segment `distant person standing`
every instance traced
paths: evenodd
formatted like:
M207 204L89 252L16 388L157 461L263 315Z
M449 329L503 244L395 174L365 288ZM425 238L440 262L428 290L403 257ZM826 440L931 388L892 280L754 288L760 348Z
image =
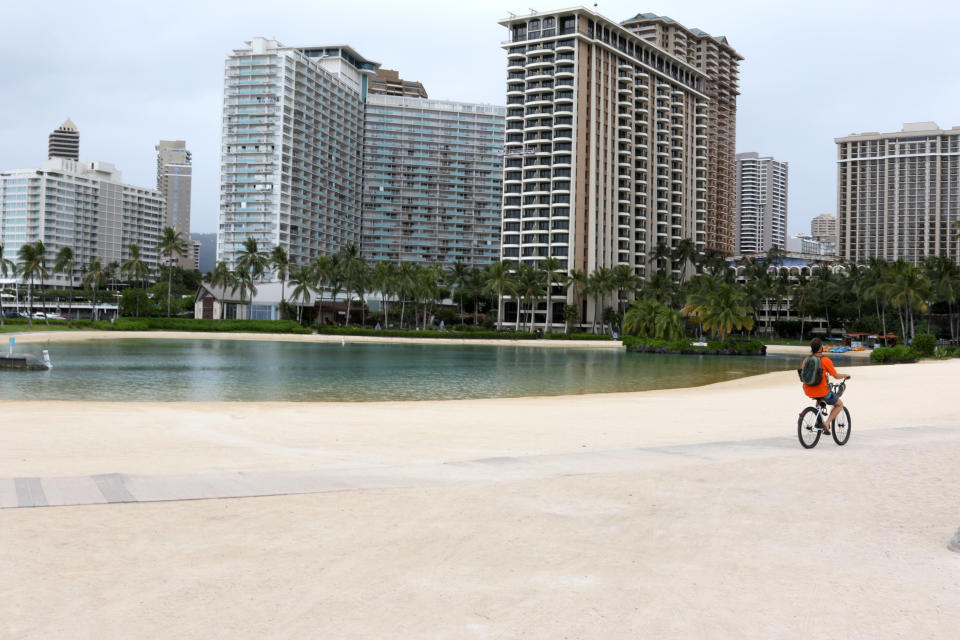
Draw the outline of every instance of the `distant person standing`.
M850 378L850 374L838 374L830 358L823 355L823 346L820 338L813 338L810 345L811 355L806 357L800 371L800 375L803 382L803 390L807 396L816 400L820 400L833 407L825 423L824 434L830 436L834 418L843 410L843 403L836 394L829 389L828 382L829 375L842 381ZM815 358L816 362L810 360Z

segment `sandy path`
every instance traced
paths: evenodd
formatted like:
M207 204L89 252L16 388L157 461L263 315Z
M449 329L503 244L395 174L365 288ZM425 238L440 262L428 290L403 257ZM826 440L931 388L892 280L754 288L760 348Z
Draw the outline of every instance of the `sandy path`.
M474 483L263 498L0 510L0 637L21 638L635 638L811 638L955 638L960 624L960 556L945 549L960 521L955 485L960 461L960 413L955 406L960 359L906 366L857 368L845 399L853 413L854 436L844 449L824 440L811 452L796 445L795 415L805 403L793 372L775 373L693 389L566 397L403 403L282 403L168 404L0 402L0 477L102 473L183 474L220 471L329 469L426 464L491 457L561 454L720 441L718 457L677 456L677 463L617 472ZM779 451L751 458L736 445L758 439L783 439ZM904 426L937 425L922 438Z

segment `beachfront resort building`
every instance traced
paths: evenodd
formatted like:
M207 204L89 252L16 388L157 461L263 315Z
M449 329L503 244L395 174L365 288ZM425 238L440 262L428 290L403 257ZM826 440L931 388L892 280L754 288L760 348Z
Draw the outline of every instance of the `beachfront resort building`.
M781 249L786 249L788 165L784 162L779 162L771 157L762 157L755 151L736 155L736 253L761 253L775 247Z
M619 24L583 7L514 17L499 22L508 29L506 88L507 104L504 178L502 258L534 266L549 256L558 260L564 271L576 269L589 274L601 268L613 269L624 264L642 278L650 275L652 255L659 244L675 248L682 239L691 239L697 251L708 248L708 202L710 150L711 76L637 33L640 24ZM558 288L552 293L555 328L562 327L562 306L575 303L569 292ZM589 324L600 311L589 300L581 301L580 321ZM523 313L538 324L547 320L545 303ZM506 324L518 321L516 301L504 300ZM732 164L728 188L733 189Z
M196 244L190 238L192 175L192 156L190 151L186 149L186 143L182 140L172 141L162 140L156 145L157 157L157 188L164 196L166 213L164 226L170 227L181 234L187 245L187 250L178 261L181 268L192 269L198 268L199 259Z
M707 105L707 204L705 249L718 251L726 255L734 254L737 229L735 217L736 131L737 99L739 94L739 64L744 58L734 50L725 36L713 36L700 29L688 28L669 17L650 13L641 13L623 23L624 27L707 75L702 90L709 98Z
M283 246L292 264L304 264L354 243L367 259L450 264L459 261L480 267L499 258L499 217L504 108L496 106L429 100L422 84L401 79L396 71L379 70L379 63L368 60L347 46L287 47L275 41L256 37L228 58L225 70L221 175L221 195L217 258L232 267L237 252L248 237L256 240L261 251Z
M960 127L942 131L934 122L907 123L899 133L863 133L835 139L838 152L837 256L843 260L862 263L873 257L892 261L900 259L919 265L927 256L942 255L960 263L960 242L953 234L960 222Z
M217 259L233 267L236 255L247 238L253 238L263 250L278 245L286 250L292 264L305 264L322 255L334 253L347 244L359 244L363 153L363 106L370 78L379 64L364 58L348 46L289 47L266 38L254 38L226 60L223 103L220 197Z
M158 262L157 246L164 220L164 197L159 191L123 183L121 172L106 162L84 162L54 157L46 161L41 169L21 169L0 173L0 233L6 258L16 262L19 249L24 244L42 241L45 247L48 269L61 248L68 247L73 251L75 265L74 282L95 259L104 267L112 263L121 263L130 257L130 244L139 245L144 263L155 273ZM63 286L69 278L64 274L51 274L46 282Z
M440 263L447 267L458 261L472 267L482 267L500 259L500 205L502 190L502 157L505 109L499 106L444 101L397 95L378 95L371 89L365 107L363 153L363 203L360 246L363 256L374 261Z

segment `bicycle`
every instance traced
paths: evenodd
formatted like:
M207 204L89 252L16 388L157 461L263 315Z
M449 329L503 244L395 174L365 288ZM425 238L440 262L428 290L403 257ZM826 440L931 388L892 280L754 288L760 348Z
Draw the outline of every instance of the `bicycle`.
M800 413L798 421L798 437L802 446L807 449L815 447L818 443L825 426L823 421L829 414L830 408L824 401L818 400L815 406L807 407ZM849 440L851 429L851 417L848 409L845 405L835 418L831 432L833 439L837 445L842 446ZM828 383L829 389L839 397L843 394L846 384L846 379L838 384Z

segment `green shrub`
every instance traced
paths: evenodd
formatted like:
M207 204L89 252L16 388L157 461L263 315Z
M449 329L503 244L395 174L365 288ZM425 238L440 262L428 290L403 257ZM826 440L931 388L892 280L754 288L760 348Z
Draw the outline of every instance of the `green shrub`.
M613 340L612 336L605 334L579 333L564 334L562 333L544 333L544 338L552 340L579 340L602 341L611 341Z
M917 360L920 354L912 347L903 344L892 347L892 355L895 360L899 362L909 362Z
M88 325L95 329L119 331L144 331L157 330L195 332L220 332L309 334L313 332L291 320L280 320L276 321L262 320L212 320L181 318L142 318L138 320L130 318L121 317L113 322L95 322Z
M886 361L888 357L892 358L891 348L887 347L876 347L871 351L870 356L870 360L873 362L882 363Z
M911 344L911 345L921 357L929 357L933 356L937 341L936 337L930 333L920 333L915 336Z

